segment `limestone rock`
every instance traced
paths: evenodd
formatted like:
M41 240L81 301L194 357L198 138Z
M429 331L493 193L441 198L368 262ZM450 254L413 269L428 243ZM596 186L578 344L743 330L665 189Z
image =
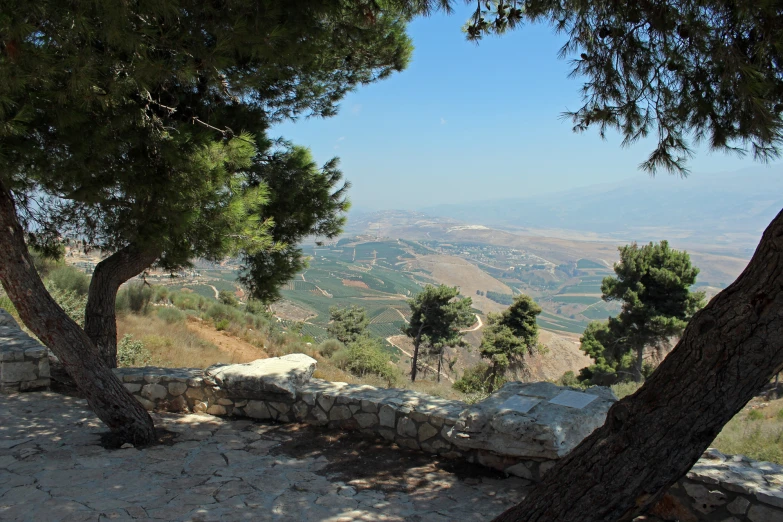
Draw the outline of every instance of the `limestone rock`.
M316 360L304 354L292 354L281 357L257 360L250 363L210 367L205 371L205 375L213 378L221 388L225 390L228 398L249 399L262 399L282 395L291 398L295 397L296 389L309 381L316 367Z
M694 500L694 509L704 514L708 514L714 511L719 507L725 504L727 501L726 495L722 492L718 490L710 490L703 485L699 484L684 483L683 486L688 495Z
M609 388L593 387L582 393L546 382L532 383L511 382L503 386L497 393L463 411L454 427L446 431L446 438L460 449L481 449L512 456L557 459L567 454L593 431L604 423L607 411L617 399Z

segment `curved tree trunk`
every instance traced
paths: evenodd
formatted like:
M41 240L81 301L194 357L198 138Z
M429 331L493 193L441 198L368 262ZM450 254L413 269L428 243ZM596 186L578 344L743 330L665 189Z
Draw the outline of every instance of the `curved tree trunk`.
M499 516L496 521L555 522L627 521L653 504L672 484L689 470L727 422L783 368L783 215L782 211L767 228L750 263L734 283L719 294L691 320L680 341L638 392L617 403L609 410L606 422L556 465L522 502Z
M117 362L116 294L122 284L141 273L157 260L160 254L158 249L145 251L132 244L119 250L97 264L91 280L85 312L85 322L84 331L93 343L97 347L101 357L110 368L117 368Z
M155 438L154 425L149 415L127 390L100 357L84 331L63 311L46 290L30 259L24 239L24 234L16 215L14 203L8 190L0 181L0 273L0 280L24 323L54 352L86 398L90 407L96 414L121 440L141 445L151 443Z

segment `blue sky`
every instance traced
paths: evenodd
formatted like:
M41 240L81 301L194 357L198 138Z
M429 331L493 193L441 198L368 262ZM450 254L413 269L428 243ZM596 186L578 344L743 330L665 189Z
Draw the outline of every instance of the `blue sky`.
M637 168L653 147L649 140L622 150L618 135L602 141L594 129L580 135L572 132L571 123L560 118L562 111L579 108L581 81L568 78L571 64L556 57L564 39L545 26L527 26L501 37L484 39L478 46L466 41L460 29L469 15L464 8L450 17L442 14L414 20L409 28L415 48L410 68L377 84L361 87L342 101L339 115L329 119L309 119L278 125L271 133L311 148L319 164L339 155L343 172L353 185L350 196L356 210L415 209L442 203L521 197L637 177L643 187L648 176ZM690 165L694 176L755 166L751 159L699 150Z

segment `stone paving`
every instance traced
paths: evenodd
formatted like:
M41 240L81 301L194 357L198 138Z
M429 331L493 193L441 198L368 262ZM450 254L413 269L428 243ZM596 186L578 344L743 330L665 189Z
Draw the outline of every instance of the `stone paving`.
M366 475L355 479L338 472L329 458L316 452L297 452L291 426L250 420L231 420L205 415L152 414L158 427L176 433L170 444L141 449L106 450L100 445L100 436L106 430L82 400L49 392L0 395L0 520L39 521L178 520L383 521L487 521L520 500L531 483L519 478L500 479L480 473L459 475L400 451L399 459L411 458L411 466L390 473L401 488ZM377 477L383 476L383 469L371 470ZM299 437L308 436L315 431L303 431ZM299 425L298 430L316 430Z

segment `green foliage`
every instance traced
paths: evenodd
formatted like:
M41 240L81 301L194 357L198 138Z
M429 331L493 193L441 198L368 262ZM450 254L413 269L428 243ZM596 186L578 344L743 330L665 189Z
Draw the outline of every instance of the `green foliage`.
M344 348L333 354L332 360L335 365L358 376L363 376L369 374L377 375L387 380L390 387L399 379L399 371L390 364L389 358L382 348L377 340L366 337L361 337L356 341L349 344Z
M645 348L659 346L673 336L680 335L694 313L704 305L704 292L690 292L696 280L699 269L692 267L687 253L670 249L667 241L639 247L636 243L620 248L620 261L613 267L617 276L604 278L602 285L603 299L607 301L622 301L621 313L606 323L591 322L582 337L582 349L596 361L596 365L584 370L580 379L596 384L608 384L632 378L639 383L646 373L643 357Z
M142 314L146 313L148 311L153 294L153 290L150 285L143 282L134 282L127 285L124 290L127 294L128 309L133 313Z
M37 272L42 279L46 279L51 271L57 268L64 266L64 261L65 247L60 243L55 243L52 247L44 251L34 247L29 247L29 253Z
M513 303L514 297L512 294L507 294L491 291L487 291L486 296L487 298L500 304L506 305L510 305Z
M154 289L154 301L157 303L163 303L168 302L170 293L168 288L164 286L156 286Z
M230 323L231 322L227 319L221 319L215 322L215 326L216 330L221 331L225 330L229 327Z
M345 345L336 339L328 339L318 345L317 350L319 354L325 357L331 357L338 351L345 348Z
M172 324L184 322L186 319L186 314L176 308L161 307L157 311L157 316L168 324Z
M557 385L564 386L577 387L581 387L582 385L573 371L569 370L564 373L558 381Z
M73 292L81 296L86 296L88 292L90 282L90 278L82 271L72 266L62 265L54 268L50 268L46 280L61 290Z
M453 388L463 393L467 394L484 393L488 395L492 392L492 389L496 389L504 384L506 380L499 376L494 376L495 382L489 383L492 378L490 365L482 361L475 365L466 369L461 377L453 384Z
M459 290L455 287L426 285L423 290L407 302L411 311L411 316L408 324L402 331L414 341L414 356L412 362L411 379L415 381L419 352L419 348L423 346L440 359L446 346L461 346L465 344L460 328L468 328L474 321L474 315L472 311L472 301L470 297L458 298Z
M488 325L484 332L480 348L480 353L483 358L489 361L490 366L487 380L489 393L496 389L496 384L510 367L524 369L524 357L539 350L537 317L542 310L533 299L526 295L522 294L513 299L513 304L500 314L488 314Z
M330 323L327 329L329 335L347 345L356 341L366 335L366 331L369 321L367 318L365 309L357 306L351 305L350 307L342 308L333 307L329 309L330 315Z
M127 334L118 342L118 349L117 358L119 367L139 367L148 365L151 360L151 354L142 341L134 339L131 335Z
M218 294L218 301L223 304L228 306L235 307L239 305L239 302L234 294L230 292L225 290L221 290Z

